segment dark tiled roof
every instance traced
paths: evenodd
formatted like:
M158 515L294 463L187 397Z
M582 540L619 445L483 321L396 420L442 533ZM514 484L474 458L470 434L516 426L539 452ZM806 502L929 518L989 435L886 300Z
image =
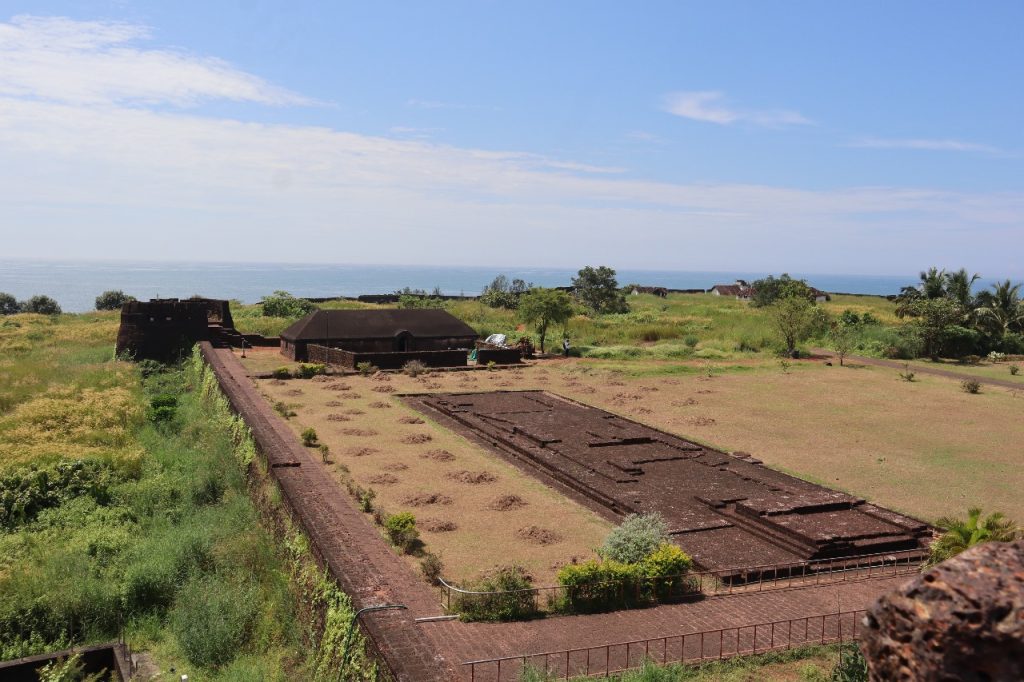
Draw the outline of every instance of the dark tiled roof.
M476 332L464 322L443 310L437 309L388 309L384 310L318 310L298 320L281 333L281 338L291 341L330 339L338 340L349 339L370 339L391 338L404 330L417 338L477 337Z
M715 285L711 290L717 290L720 295L739 296L742 291L742 286L734 284L732 285Z

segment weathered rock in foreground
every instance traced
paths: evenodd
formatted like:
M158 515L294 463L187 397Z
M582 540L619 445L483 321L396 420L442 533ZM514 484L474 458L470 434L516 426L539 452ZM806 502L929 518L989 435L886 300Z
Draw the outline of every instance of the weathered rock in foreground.
M869 611L864 643L872 680L889 682L894 680L986 682L1024 680L1024 540L1011 543L987 543L976 547L936 567L879 600Z

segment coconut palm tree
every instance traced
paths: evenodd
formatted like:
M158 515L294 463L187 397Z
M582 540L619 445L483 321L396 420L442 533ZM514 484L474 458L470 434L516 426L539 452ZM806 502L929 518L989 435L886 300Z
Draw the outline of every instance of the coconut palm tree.
M980 305L977 311L978 322L992 331L1000 338L1008 332L1024 328L1024 303L1019 295L1023 284L1014 284L1009 279L992 285L993 292L981 292L978 297Z
M974 507L969 509L967 519L944 517L936 521L936 526L945 532L931 544L931 555L926 565L933 565L950 558L977 544L993 541L1011 541L1017 539L1021 533L1020 527L999 512L995 512L982 518L982 508Z
M955 300L961 305L968 309L973 307L974 300L971 290L975 282L980 279L980 275L976 273L970 276L965 268L962 268L958 271L945 273L945 295Z

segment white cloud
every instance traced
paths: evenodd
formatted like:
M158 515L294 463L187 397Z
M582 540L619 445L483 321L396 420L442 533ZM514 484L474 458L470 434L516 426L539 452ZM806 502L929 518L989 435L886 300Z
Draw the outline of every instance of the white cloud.
M222 99L277 105L309 103L308 100L237 69L222 60L166 49L142 49L134 45L151 37L148 27L130 23L102 21L86 22L57 17L16 16L7 23L0 23L0 95L16 96L85 104L120 103L168 103L180 106L193 105L205 100Z
M193 83L184 77L217 60L125 46L147 35L141 27L122 24L22 19L0 25L0 237L6 257L209 259L308 262L572 265L589 262L649 268L883 272L918 269L921 262L945 262L950 252L991 263L986 272L1015 267L1009 248L992 255L990 244L1009 242L1024 223L1024 198L1018 193L966 193L884 187L813 190L762 185L667 183L616 175L624 170L518 151L464 148L421 140L361 135L323 127L253 123L208 117L144 104L223 98L279 103L274 86L228 67L224 78ZM40 67L38 61L60 63L60 74Z
M905 138L901 139L866 137L852 142L847 146L861 148L884 149L900 149L962 152L996 154L1004 154L1005 152L993 146L951 139L945 139Z
M775 127L811 124L810 120L797 112L788 110L753 110L745 111L726 106L724 93L718 91L689 91L670 93L664 97L664 110L677 116L694 120L725 125L740 122L745 122L766 127Z

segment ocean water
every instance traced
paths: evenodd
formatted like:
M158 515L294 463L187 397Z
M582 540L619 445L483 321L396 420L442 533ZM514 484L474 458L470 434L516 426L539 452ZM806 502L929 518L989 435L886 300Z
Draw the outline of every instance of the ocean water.
M119 289L142 300L158 297L187 297L197 294L207 297L233 299L251 303L276 290L286 290L298 296L325 297L391 293L405 287L432 291L436 286L448 295L475 295L499 273L541 286L565 286L576 273L574 269L371 265L317 265L254 263L62 262L0 260L0 290L22 299L41 293L56 299L67 313L93 310L95 297L106 290ZM680 289L707 288L720 283L731 283L738 278L752 280L769 274L762 272L693 272L620 269L616 271L619 282ZM900 287L917 282L916 273L900 276L837 275L790 273L825 291L884 295L898 293Z

